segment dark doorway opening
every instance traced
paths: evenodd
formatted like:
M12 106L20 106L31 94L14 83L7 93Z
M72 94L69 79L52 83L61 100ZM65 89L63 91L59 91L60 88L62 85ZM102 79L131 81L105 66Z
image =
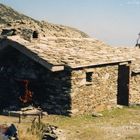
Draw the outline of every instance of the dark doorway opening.
M33 34L33 38L36 39L38 38L39 34L37 31L34 31Z
M129 104L129 78L130 66L124 65L119 65L118 74L118 89L117 100L117 104L122 105L128 106Z

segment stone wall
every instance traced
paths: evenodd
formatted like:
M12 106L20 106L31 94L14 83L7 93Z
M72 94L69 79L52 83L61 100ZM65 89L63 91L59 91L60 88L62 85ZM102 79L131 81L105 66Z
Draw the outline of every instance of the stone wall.
M118 70L118 66L116 65L112 65L114 66L109 66L99 67L81 70L76 70L72 72L72 87L71 100L72 106L71 106L73 115L74 114L80 114L87 113L85 114L91 113L95 111L100 111L106 108L109 108L117 104L117 88ZM87 83L86 80L86 72L93 72L92 77L92 81L91 83Z
M32 60L11 47L8 48L0 52L0 108L1 110L5 108L20 109L20 107L23 107L20 101L19 102L19 97L24 94L25 89L22 80L29 80L29 87L32 92L33 92L33 100L32 104L36 106L40 106L43 110L48 112L50 114L59 114L68 115L71 105L70 91L71 89L71 72L65 71L59 72L55 72L55 73L51 72L44 67L37 63Z
M132 74L130 82L130 104L140 104L140 73L138 74Z

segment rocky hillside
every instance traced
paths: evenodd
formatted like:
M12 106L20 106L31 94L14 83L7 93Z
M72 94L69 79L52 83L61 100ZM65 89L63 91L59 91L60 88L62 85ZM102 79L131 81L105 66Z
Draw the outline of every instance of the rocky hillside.
M70 27L59 25L54 24L43 21L38 21L23 14L21 14L16 11L10 7L8 7L2 4L0 4L0 30L1 32L2 28L15 28L19 34L21 34L29 29L30 30L35 30L39 31L42 36L52 36L61 37L59 36L66 37L74 37L78 38L87 37L89 36L83 32L80 31L76 29Z

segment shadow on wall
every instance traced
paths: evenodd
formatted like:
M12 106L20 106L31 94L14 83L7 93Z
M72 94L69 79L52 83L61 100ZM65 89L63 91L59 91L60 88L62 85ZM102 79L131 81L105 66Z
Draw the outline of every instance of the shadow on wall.
M7 48L0 52L0 110L6 109L13 110L20 110L21 108L32 104L37 107L41 107L43 111L47 111L49 115L50 114L64 115L68 115L70 114L71 106L70 89L71 91L71 72L69 71L55 72L51 72L45 68L41 65L35 62L15 49L11 47L7 47ZM28 79L28 90L32 92L32 99L31 101L27 103L23 103L19 98L24 96L27 86L25 89L25 85L24 81Z

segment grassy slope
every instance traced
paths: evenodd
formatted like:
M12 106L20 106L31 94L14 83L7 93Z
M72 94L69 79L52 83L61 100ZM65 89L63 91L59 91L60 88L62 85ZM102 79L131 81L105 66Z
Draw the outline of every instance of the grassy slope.
M76 116L71 118L62 116L49 116L42 118L42 122L47 124L47 123L58 126L59 128L63 130L64 133L62 137L65 138L66 136L66 140L110 140L108 139L117 140L126 140L124 139L131 140L139 140L140 138L140 118L139 120L140 114L140 107L134 107L132 108L114 109L110 111L106 111L102 112L104 116L105 117L100 117L96 118L91 116L92 115L82 116ZM28 129L29 127L30 129L31 122L30 124L28 119L23 119L23 123L19 124L17 123L18 119L9 117L0 116L0 123L4 120L11 123L13 122L18 126L21 140L29 140L33 136L34 140L38 140L38 139L35 134L27 133Z

